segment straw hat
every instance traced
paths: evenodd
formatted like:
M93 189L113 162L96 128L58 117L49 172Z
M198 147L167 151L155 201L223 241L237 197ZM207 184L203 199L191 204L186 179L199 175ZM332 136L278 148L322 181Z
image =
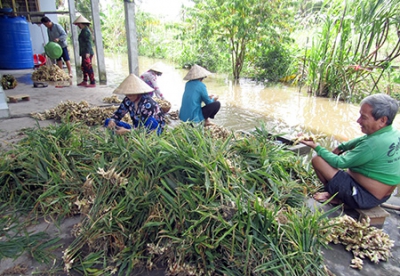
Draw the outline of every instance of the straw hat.
M115 94L131 95L134 94L142 94L154 91L155 90L148 85L141 79L134 74L130 74L113 92Z
M193 65L187 74L184 78L184 80L192 80L204 78L211 74L213 74L204 68L196 64L194 65Z
M165 70L165 66L162 62L158 62L154 64L148 69L151 70L161 73L163 73Z
M86 23L90 24L91 22L83 16L81 14L73 23L73 24L77 25L75 24L82 23Z

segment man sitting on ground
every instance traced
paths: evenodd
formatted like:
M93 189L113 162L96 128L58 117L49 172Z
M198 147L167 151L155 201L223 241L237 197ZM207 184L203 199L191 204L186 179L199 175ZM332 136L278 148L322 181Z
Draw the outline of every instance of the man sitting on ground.
M392 123L398 111L399 105L396 100L385 94L376 94L367 97L361 101L360 116L357 121L361 126L361 130L365 135L341 144L331 152L312 141L302 141L302 143L308 145L317 152L317 156L313 157L312 164L317 176L325 186L325 192L314 194L314 199L320 201L326 201L334 196L330 202L334 204L344 203L351 208L367 209L372 208L388 200L393 191L400 182L400 131L393 128ZM346 171L340 169L348 169Z

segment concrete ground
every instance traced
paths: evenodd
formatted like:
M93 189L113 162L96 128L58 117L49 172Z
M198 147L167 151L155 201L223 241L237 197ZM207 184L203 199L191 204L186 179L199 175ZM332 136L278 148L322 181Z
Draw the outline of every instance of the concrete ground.
M3 90L5 97L9 96L28 95L30 101L21 100L16 103L8 103L8 110L4 110L4 105L2 105L1 90L0 91L0 145L4 145L18 141L18 130L25 128L36 126L36 120L30 117L30 113L37 113L54 108L62 102L71 101L75 102L86 101L91 105L98 106L108 105L103 102L103 98L112 96L113 89L105 85L98 85L94 88L86 88L76 86L76 80L72 80L70 84L66 83L68 86L56 87L57 83L52 83L48 82L46 87L35 88L31 79L31 75L34 70L0 70L0 75L11 74L17 79L18 85L13 89ZM39 126L44 126L54 122L51 121L39 121Z
M37 121L29 116L30 114L44 111L55 107L62 101L69 101L79 102L84 100L93 105L101 106L105 105L103 98L111 96L114 89L105 85L99 85L95 88L86 88L76 86L76 80L72 81L70 86L58 88L53 84L49 83L48 87L40 88L34 88L31 78L31 74L34 70L0 70L0 75L11 74L16 77L18 84L14 89L2 91L5 96L13 96L22 94L29 95L30 101L21 101L14 103L2 104L1 93L0 94L0 146L7 148L10 144L15 143L21 138L21 129L33 127L37 126L37 122L40 126L44 126L54 123L53 121ZM386 262L382 262L375 264L365 260L364 267L361 271L350 268L350 262L352 258L352 254L346 251L342 245L331 245L331 248L324 250L327 268L336 275L346 275L353 276L364 275L389 276L400 275L400 212L398 211L387 209L390 214L386 219L384 224L380 227L387 233L394 242L394 246L392 252L393 257ZM59 228L44 221L35 228L40 231L46 231L53 236L58 236L66 242L71 241L72 237L70 231L73 225L78 221L77 218L65 220ZM41 264L36 264L29 256L25 255L16 260L4 259L0 261L0 276L7 269L19 264L23 264L29 267L31 272L22 275L29 275L37 268L41 268ZM400 193L397 188L394 194L387 203L400 206ZM311 199L308 202L310 208L320 208L327 209L331 208L329 205L323 206ZM356 218L356 213L350 211L345 212ZM158 272L148 274L151 275L161 275L164 273ZM8 110L3 109L5 104ZM8 113L8 117L3 115ZM335 215L339 215L338 211ZM141 273L139 275L145 275Z

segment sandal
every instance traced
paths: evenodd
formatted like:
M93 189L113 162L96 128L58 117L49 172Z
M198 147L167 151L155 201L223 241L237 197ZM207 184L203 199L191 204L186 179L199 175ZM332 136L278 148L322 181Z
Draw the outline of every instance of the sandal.
M34 88L43 88L48 87L48 84L43 82L34 82L33 85Z

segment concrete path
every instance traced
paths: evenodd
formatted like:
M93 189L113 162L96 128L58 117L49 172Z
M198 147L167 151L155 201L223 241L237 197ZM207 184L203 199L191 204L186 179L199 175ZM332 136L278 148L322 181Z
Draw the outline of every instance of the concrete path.
M48 87L35 88L31 79L31 74L34 70L3 71L0 70L0 74L12 74L16 77L18 84L14 89L4 90L5 96L12 96L22 94L29 95L30 99L29 101L24 101L22 100L17 103L9 103L8 105L11 118L20 117L27 117L30 113L39 112L56 107L61 102L71 100L69 101L79 102L84 100L93 105L104 105L103 98L112 96L113 89L104 85L98 85L94 88L76 87L76 80L73 80L69 86L63 87L56 87L57 83L52 83L48 82Z
M57 84L48 82L48 87L35 88L31 79L32 70L28 70L0 70L0 75L11 74L17 79L18 84L14 89L4 90L0 87L0 116L0 145L6 145L18 141L19 135L19 130L24 128L35 127L37 121L31 117L30 113L39 113L54 108L62 102L71 101L76 102L85 101L94 106L101 106L108 105L103 102L103 98L112 96L113 89L105 85L98 85L94 88L78 87L74 79L69 86L61 87L56 87ZM29 101L21 100L16 103L3 103L10 96L16 96L18 95L29 95ZM40 126L45 126L54 122L50 120L46 121L38 121ZM3 110L6 106L9 110Z

